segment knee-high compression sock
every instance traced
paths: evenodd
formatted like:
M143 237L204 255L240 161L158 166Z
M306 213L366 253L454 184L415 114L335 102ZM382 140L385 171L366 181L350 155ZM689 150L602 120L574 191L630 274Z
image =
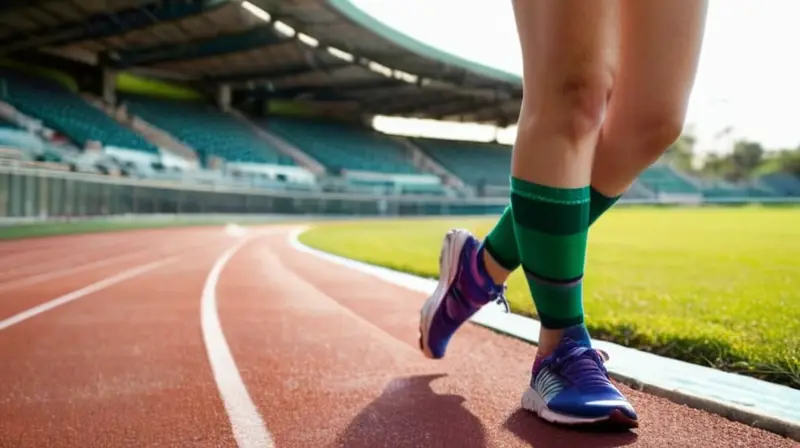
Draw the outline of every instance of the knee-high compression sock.
M521 261L514 232L514 224L512 207L508 206L494 227L484 239L483 246L490 255L500 266L509 271L513 271L520 266ZM604 195L591 186L590 195L589 226L590 226L619 200L620 196L610 197Z
M521 263L514 231L512 208L508 206L496 224L483 241L483 247L497 264L509 271L514 271Z
M608 197L597 191L594 187L590 187L590 201L589 224L590 226L619 200L621 196Z
M511 195L514 223L514 230L522 265L542 326L548 329L574 329L582 331L579 342L589 344L588 336L583 325L582 285L585 261L590 209L590 186L578 188L559 188L546 186L513 178L511 186Z

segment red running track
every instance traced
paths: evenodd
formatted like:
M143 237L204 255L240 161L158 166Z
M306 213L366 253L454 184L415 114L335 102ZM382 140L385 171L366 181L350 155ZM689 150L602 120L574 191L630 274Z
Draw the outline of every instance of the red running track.
M600 433L564 429L544 423L519 408L535 347L469 324L455 336L446 359L432 362L417 352L417 314L424 296L294 250L286 243L291 227L279 226L251 229L245 237L232 237L219 228L168 229L0 243L0 447L145 447L156 446L235 447L271 446L282 447L573 447L800 447L800 443L620 386L640 412L641 428L627 433ZM40 306L61 297L54 308ZM25 320L13 319L28 311Z

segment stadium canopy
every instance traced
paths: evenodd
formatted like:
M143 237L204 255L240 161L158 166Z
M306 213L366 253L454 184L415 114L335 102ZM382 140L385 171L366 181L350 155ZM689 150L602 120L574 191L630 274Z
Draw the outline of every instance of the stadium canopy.
M192 86L230 85L232 96L240 101L277 99L356 104L361 114L394 115L508 125L516 121L522 95L521 79L517 76L445 53L388 27L360 10L347 0L57 0L4 0L0 5L0 57L38 50L118 70L177 80Z

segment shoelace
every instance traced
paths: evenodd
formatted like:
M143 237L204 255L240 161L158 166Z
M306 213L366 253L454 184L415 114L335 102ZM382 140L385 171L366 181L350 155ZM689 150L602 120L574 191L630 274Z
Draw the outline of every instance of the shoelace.
M605 355L600 351L590 348L573 346L565 355L552 358L549 363L550 370L571 382L574 386L584 390L599 387L605 387L608 383L608 374L604 362Z
M493 291L491 295L492 295L492 299L495 303L503 305L506 313L510 313L510 306L505 296L505 292L508 286L503 283L501 291Z

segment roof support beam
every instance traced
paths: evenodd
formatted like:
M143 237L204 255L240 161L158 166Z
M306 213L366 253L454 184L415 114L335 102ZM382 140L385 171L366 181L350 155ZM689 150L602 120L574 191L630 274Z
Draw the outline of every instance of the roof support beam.
M281 89L276 89L272 96L283 98L293 98L298 96L307 94L316 97L346 97L350 94L373 89L389 89L406 85L406 83L395 79L386 78L373 81L364 81L344 83L336 85L322 86L293 86L289 88Z
M38 4L44 3L45 0L3 0L0 4L0 13L8 12L17 9L24 7L33 7L38 6Z
M462 99L451 95L443 94L433 90L429 90L429 94L425 96L413 97L408 101L399 102L382 107L378 107L386 114L397 115L401 115L420 111L424 111L429 108L444 104L449 104L455 101L459 101Z
M296 76L320 70L325 71L333 71L344 68L350 67L351 63L345 61L333 63L325 63L318 61L307 64L301 64L276 70L251 72L205 78L204 81L218 83L228 83L237 84L246 83L251 81L256 82L265 82L278 80L284 78Z
M78 22L73 22L40 32L32 36L22 33L15 34L0 40L0 55L12 52L45 46L60 46L83 40L97 39L116 35L151 26L155 23L180 19L205 12L228 3L231 0L188 0L184 1L167 1L155 3L149 3L139 7L127 9L108 14L96 14Z
M160 63L203 58L276 45L289 41L292 39L277 32L271 24L264 24L240 32L186 42L173 45L133 48L120 50L113 53L103 53L102 60L117 68L125 68L133 66L146 66Z
M504 127L516 123L521 105L521 99L517 100L513 100L516 112L512 113L508 111L508 107L512 103L508 101L503 103L489 105L484 107L477 107L469 111L463 112L461 114L465 120L470 121L481 122L491 120L496 120L500 126Z

